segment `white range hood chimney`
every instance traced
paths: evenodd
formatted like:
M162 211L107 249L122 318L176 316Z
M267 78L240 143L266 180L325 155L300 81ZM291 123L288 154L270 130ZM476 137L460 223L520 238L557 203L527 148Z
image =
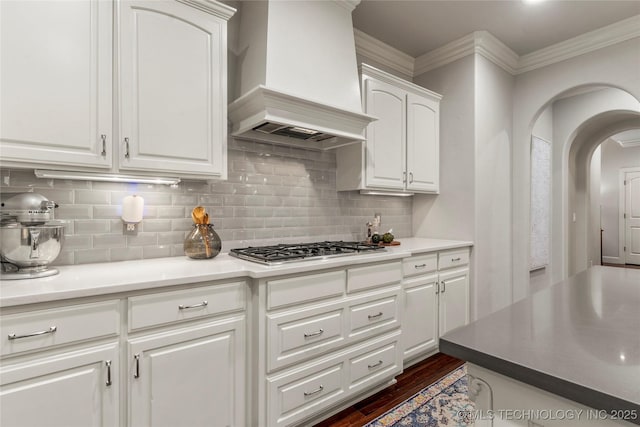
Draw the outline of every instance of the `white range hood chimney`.
M361 100L351 13L360 0L278 0L264 1L243 1L240 10L240 30L238 42L238 68L240 83L240 96L228 107L233 136L312 149L328 149L362 141L365 127L376 118L363 114Z

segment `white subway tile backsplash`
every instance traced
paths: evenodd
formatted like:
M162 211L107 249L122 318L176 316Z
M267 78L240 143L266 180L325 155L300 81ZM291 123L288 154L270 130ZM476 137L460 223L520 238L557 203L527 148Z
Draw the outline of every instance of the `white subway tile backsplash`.
M397 238L412 235L412 199L361 195L357 192L336 192L336 155L334 151L313 151L229 138L228 181L184 181L175 186L60 180L36 179L31 170L3 169L0 173L0 187L3 192L36 191L59 203L56 218L67 220L65 246L55 265L128 260L169 256L184 256L183 240L192 228L191 211L197 205L203 205L223 242L223 251L237 247L308 241L364 238L365 224L377 211L382 214L384 231L392 227ZM136 193L145 198L144 218L136 236L123 235L123 224L120 218L122 198Z
M110 261L110 249L88 249L86 250L75 251L74 260L75 264L97 263Z
M74 227L74 233L78 235L87 234L93 235L96 234L108 233L110 230L110 221L106 220L76 220Z
M107 191L87 190L75 190L75 202L78 204L106 205L109 205L111 202L111 193Z
M143 247L127 247L125 248L116 248L110 249L110 253L111 261L122 261L136 259L143 259Z
M96 248L126 248L126 238L124 235L108 234L104 234L102 235L97 235L93 236L93 246Z
M143 258L146 259L156 258L167 257L171 256L171 246L169 245L164 246L163 244L159 246L147 246L143 247Z

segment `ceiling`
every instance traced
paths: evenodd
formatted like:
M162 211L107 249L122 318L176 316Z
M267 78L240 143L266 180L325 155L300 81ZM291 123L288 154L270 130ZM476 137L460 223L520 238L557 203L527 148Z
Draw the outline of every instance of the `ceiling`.
M362 0L353 13L353 23L356 28L389 45L414 57L419 56L441 46L478 30L487 30L508 46L520 56L627 18L640 14L640 0L617 1L613 0L558 0L539 3L529 3L518 0L491 1L487 0L460 1L456 0L415 0L411 1L381 0Z
M635 147L640 146L640 129L629 130L624 132L618 133L610 138L617 142L623 147Z

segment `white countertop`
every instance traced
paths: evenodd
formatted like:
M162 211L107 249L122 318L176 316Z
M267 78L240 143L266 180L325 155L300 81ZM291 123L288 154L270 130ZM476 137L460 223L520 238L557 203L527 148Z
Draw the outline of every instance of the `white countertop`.
M223 253L210 260L195 260L185 257L175 257L130 261L64 266L57 267L60 272L58 275L36 279L12 280L0 281L0 307L14 306L68 299L103 295L183 284L238 278L261 278L291 274L303 274L317 270L399 259L420 253L472 246L472 242L463 241L417 238L400 239L401 246L387 247L386 252L288 263L272 266L268 266L235 258Z

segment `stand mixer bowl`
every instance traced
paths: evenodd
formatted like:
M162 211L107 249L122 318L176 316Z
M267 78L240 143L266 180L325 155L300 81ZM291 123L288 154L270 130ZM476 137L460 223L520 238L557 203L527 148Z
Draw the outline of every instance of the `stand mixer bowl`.
M0 227L0 253L3 263L9 263L15 265L20 272L34 272L46 270L59 254L64 240L64 225L33 225L27 226L20 224L13 224Z

